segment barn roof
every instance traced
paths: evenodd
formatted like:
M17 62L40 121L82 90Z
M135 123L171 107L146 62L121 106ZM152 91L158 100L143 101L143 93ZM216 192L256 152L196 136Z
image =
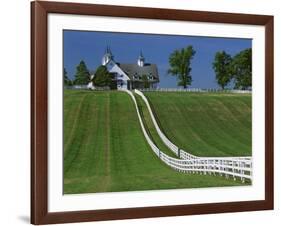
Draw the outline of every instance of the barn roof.
M159 82L159 78L157 66L156 64L149 64L147 63L142 66L140 66L137 64L129 64L117 63L120 68L126 73L131 80L141 80L142 75L146 75L148 76L148 80L152 82Z

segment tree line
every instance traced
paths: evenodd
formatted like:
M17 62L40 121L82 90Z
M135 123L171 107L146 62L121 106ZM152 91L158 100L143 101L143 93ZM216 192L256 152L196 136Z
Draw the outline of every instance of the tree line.
M249 89L252 85L252 50L253 49L249 48L241 51L233 57L229 54L224 51L218 52L216 53L215 58L213 64L213 68L215 72L218 85L223 89L233 80L235 89Z
M68 77L66 69L64 67L64 85L66 86L79 85L87 85L91 80L94 84L94 85L103 87L104 86L109 86L112 84L112 80L113 80L112 74L109 73L106 67L101 65L97 69L95 73L95 76L92 78L90 73L85 63L82 59L79 64L76 67L76 72L74 76L74 79L72 80Z
M117 86L116 81L113 74L112 74L107 70L106 66L100 65L95 72L93 77L90 76L92 76L87 68L86 64L82 59L79 64L78 64L76 68L76 72L73 80L72 80L68 77L66 69L64 67L64 85L66 86L79 85L86 85L90 82L93 82L93 85L99 87L109 87L112 89L116 89ZM144 88L149 88L150 85L148 80L148 76L144 73L141 77L141 81L143 82L144 86Z
M252 87L252 48L247 48L232 56L224 51L220 51L216 52L212 65L212 67L215 73L215 78L218 85L224 90L229 84L233 84L235 89L247 89ZM192 72L191 62L196 53L192 45L187 46L187 47L175 50L169 55L169 68L167 72L169 75L177 77L178 85L186 88L192 84L192 77L191 70ZM85 62L82 59L77 66L75 75L73 80L69 79L66 69L64 67L64 85L68 86L75 85L85 85L92 81L95 86L103 87L106 86L112 87L116 86L113 75L109 73L106 67L101 65L97 69L93 78L91 76ZM141 79L144 84L144 88L149 88L149 83L146 75L142 75Z
M231 55L223 51L216 52L212 65L214 72L215 72L217 84L224 90L232 81L234 84L234 89L249 89L252 85L252 51L251 47L241 51L237 54L232 57ZM178 78L178 86L182 86L186 88L191 85L192 81L191 69L191 61L196 53L196 52L191 45L181 49L180 50L176 50L170 55L169 60L170 67L167 73Z

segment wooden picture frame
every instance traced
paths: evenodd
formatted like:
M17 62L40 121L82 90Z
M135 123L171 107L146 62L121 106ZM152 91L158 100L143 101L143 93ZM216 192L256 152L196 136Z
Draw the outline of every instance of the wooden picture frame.
M165 9L101 5L54 2L36 1L31 3L31 224L44 224L78 222L123 219L186 215L197 214L220 213L244 211L269 210L273 208L273 123L273 16L240 14L196 11ZM136 18L155 19L179 21L188 21L218 23L253 25L261 25L265 27L265 136L265 200L235 202L181 205L153 207L145 207L114 209L81 211L63 212L48 212L48 84L48 67L47 44L48 34L47 30L48 26L48 13L103 16L110 17Z

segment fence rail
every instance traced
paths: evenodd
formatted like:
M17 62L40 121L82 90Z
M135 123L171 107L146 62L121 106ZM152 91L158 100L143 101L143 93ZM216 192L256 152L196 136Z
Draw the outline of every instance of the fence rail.
M152 120L157 132L161 139L168 148L177 155L180 159L173 158L164 153L160 150L157 147L152 141L148 135L141 118L135 98L131 91L126 92L133 98L141 126L146 139L154 152L161 160L171 167L181 172L197 172L206 174L207 173L217 173L221 175L225 175L227 177L232 175L235 180L237 176L243 183L247 179L252 180L252 157L248 156L244 157L199 157L191 154L181 149L176 145L170 141L160 129L152 111L149 103L147 99L141 91L135 89L135 93L141 96L145 103L149 111Z
M149 88L145 89L139 89L140 91L145 92L192 92L207 93L211 92L216 93L236 93L245 94L252 93L252 91L250 90L242 90L228 89L222 90L224 89L210 89L192 88L186 88L188 89L180 88Z

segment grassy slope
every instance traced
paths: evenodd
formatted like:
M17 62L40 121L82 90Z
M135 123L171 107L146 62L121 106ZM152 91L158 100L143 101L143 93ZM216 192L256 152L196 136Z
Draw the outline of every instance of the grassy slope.
M147 92L144 94L147 96L158 119L160 126L169 139L186 151L201 156L246 156L251 155L251 95L247 94L219 94L211 93L206 94L202 93L181 93Z
M159 136L151 118L149 111L145 103L139 95L135 94L134 95L137 101L140 114L141 114L145 127L150 137L156 146L163 152L174 158L178 158L176 154L169 149L163 142Z
M228 180L222 177L205 175L179 173L171 169L163 163L155 156L145 140L140 128L135 108L131 99L128 94L120 92L98 92L66 90L64 96L64 193L84 193L114 191L125 191L198 187L240 185L239 181Z

